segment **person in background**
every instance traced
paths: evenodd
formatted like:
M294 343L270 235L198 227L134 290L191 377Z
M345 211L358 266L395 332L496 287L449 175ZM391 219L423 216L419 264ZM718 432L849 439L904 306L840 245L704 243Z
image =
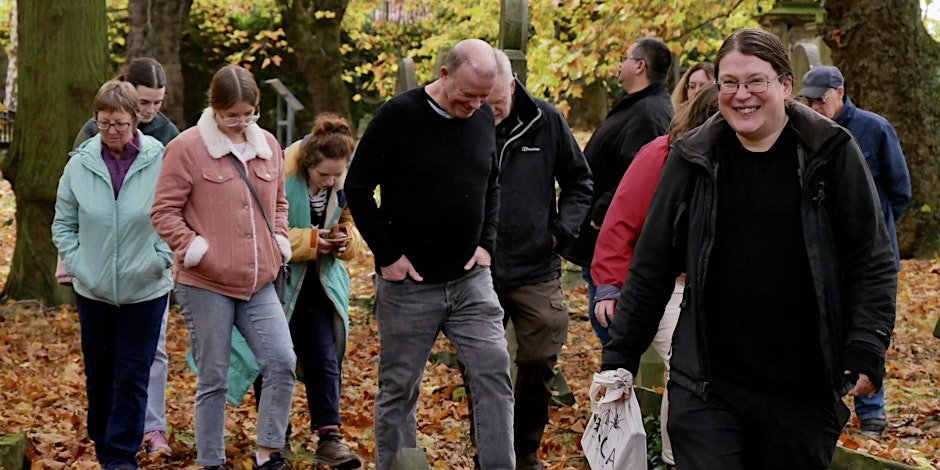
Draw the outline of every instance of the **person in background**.
M602 344L610 339L606 328L601 327L595 316L595 285L590 275L590 268L597 236L616 188L639 149L655 138L665 133L673 116L673 110L666 84L668 73L672 63L672 55L665 43L658 39L645 37L639 39L629 47L621 65L619 79L625 93L594 133L584 149L594 180L591 208L581 225L578 237L562 251L562 256L582 268L582 274L588 285L588 313L594 331Z
M58 185L52 229L52 238L72 279L79 316L88 401L87 425L89 438L94 442L97 459L104 469L138 469L136 456L144 434L148 380L172 283L171 273L172 253L150 224L148 215L161 168L163 145L138 130L139 98L133 86L126 82L109 81L100 88L95 99L95 126L100 132L73 151Z
M165 146L180 133L175 125L160 112L165 94L166 77L162 65L154 59L147 57L132 59L125 71L117 80L124 81L134 86L140 101L137 128L144 134L156 139ZM169 311L164 312L160 334L148 384L144 441L147 447L148 453L171 455L172 451L167 440L167 426L165 408L165 402L168 364L169 360L166 350L166 329ZM98 134L99 130L94 118L86 123L76 137L73 147L76 148L90 138ZM61 279L65 285L70 281L67 276Z
M493 281L501 305L505 312L504 323L512 319L517 345L515 362L517 366L515 386L514 439L517 469L533 470L543 468L538 453L548 416L558 354L567 339L569 317L560 281L561 264L558 252L575 238L589 207L592 191L591 174L587 163L562 114L553 106L530 95L521 82L514 79L509 59L504 52L496 50L499 78L488 100L494 112L501 198L496 248L493 259ZM556 181L561 192L556 197Z
M446 56L439 78L426 86L404 92L381 106L361 139L347 177L346 192L355 222L375 255L376 275L375 311L380 335L379 388L375 401L376 469L390 470L398 449L416 447L416 410L422 375L432 346L441 331L454 343L469 378L480 464L483 469L513 469L513 398L502 310L493 286L489 264L497 236L499 201L493 113L486 101L498 78L494 49L482 40L470 39L458 42ZM374 198L377 185L381 192L381 206Z
M772 32L745 28L730 35L718 51L716 65L719 93L719 113L673 143L632 260L611 328L612 340L604 346L602 368L605 377L636 374L641 356L655 336L678 274L687 273L682 309L676 327L670 364L668 429L678 469L828 469L841 431L849 416L842 395L872 395L880 388L884 371L884 355L893 331L897 277L893 253L874 185L862 155L848 131L791 99L793 76L786 46Z
M331 113L324 113L317 116L311 133L285 149L286 195L289 204L288 221L292 252L290 293L284 301L295 352L303 377L312 430L318 437L316 457L318 463L336 469L360 468L363 460L342 441L340 410L341 369L349 326L350 280L343 261L355 258L362 248L363 242L349 212L343 187L347 169L355 147L355 141L349 123L343 118ZM263 395L263 381L260 376L254 382L256 401ZM238 376L230 374L230 386L246 390L248 381L237 385ZM250 356L247 351L236 351L231 360Z
M138 129L144 134L155 138L165 146L180 133L176 125L167 118L161 111L166 90L166 77L164 69L160 63L154 59L147 57L140 57L132 60L117 80L125 81L134 86L140 99L140 111ZM95 135L99 132L92 118L82 128L77 135L72 148L77 148L81 143Z
M292 468L280 451L284 446L295 379L296 362L287 321L273 284L282 264L291 259L281 149L274 136L257 125L260 92L250 71L230 64L215 72L208 93L209 104L196 125L180 134L166 149L163 170L158 183L151 213L152 225L174 251L176 266L176 296L189 331L198 380L195 409L196 464L219 470L225 462L224 418L233 329L238 329L258 363L265 385L259 407L254 465L255 469L280 470Z
M912 195L910 176L897 134L892 126L884 117L857 107L845 93L845 80L840 70L833 66L817 66L810 69L803 77L803 87L799 94L814 110L849 130L857 141L874 180L895 257L896 267L900 270L900 256L895 225L911 201ZM859 396L854 399L855 412L860 421L860 432L873 437L880 436L887 425L883 386L873 397Z
M718 110L718 89L712 84L705 87L691 99L687 105L679 107L666 135L658 137L642 148L625 174L616 191L598 237L591 269L592 278L597 282L596 317L603 327L608 327L615 315L620 291L627 277L632 257L669 152L669 143L702 124ZM652 343L653 349L662 357L668 375L673 335L678 318L685 284L683 275L676 279L675 287ZM663 444L661 454L665 464L676 465L667 428L668 420L668 392L664 392L661 406L660 425Z
M712 64L708 62L699 62L688 68L677 83L671 96L671 100L674 111L678 113L680 107L692 100L698 92L714 83L714 68Z

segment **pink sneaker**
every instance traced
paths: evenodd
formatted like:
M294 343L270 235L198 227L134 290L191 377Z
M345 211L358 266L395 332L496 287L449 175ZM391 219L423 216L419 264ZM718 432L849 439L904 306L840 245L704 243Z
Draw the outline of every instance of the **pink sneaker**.
M172 451L169 445L165 434L163 431L155 430L145 434L144 439L148 454L162 454L168 456L172 455Z

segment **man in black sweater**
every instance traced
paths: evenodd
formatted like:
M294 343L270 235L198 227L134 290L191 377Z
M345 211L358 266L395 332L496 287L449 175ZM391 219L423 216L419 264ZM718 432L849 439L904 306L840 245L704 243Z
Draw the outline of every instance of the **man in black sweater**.
M515 385L514 440L518 470L537 470L542 468L537 452L547 422L557 356L566 340L568 324L568 315L560 282L561 264L557 252L574 240L590 205L592 190L591 174L587 163L562 114L551 104L532 97L522 84L514 80L509 59L502 51L496 51L500 77L489 98L495 116L501 202L493 275L496 290L507 320L512 320L518 345L515 361L517 368ZM556 197L556 180L561 193Z
M513 399L501 308L493 287L489 266L496 239L498 196L493 114L486 100L498 78L494 49L481 40L465 40L457 44L447 55L438 80L395 97L379 109L360 142L346 180L346 192L355 222L374 254L376 267L376 312L380 336L379 391L375 401L376 462L378 470L390 470L397 449L417 446L415 409L423 370L433 343L441 330L452 341L466 366L471 385L480 464L483 469L514 469L512 422ZM381 206L373 198L376 186L380 187Z
M589 316L595 332L603 344L611 338L606 329L596 320L595 303L595 286L590 276L590 268L598 235L617 186L639 150L655 138L665 133L673 116L671 100L666 80L672 61L672 55L665 43L655 38L643 37L629 47L621 65L619 79L625 93L594 133L585 148L584 153L594 177L594 194L590 210L582 222L579 237L562 252L565 258L583 268L583 276L589 285ZM612 317L613 312L601 312L606 315Z

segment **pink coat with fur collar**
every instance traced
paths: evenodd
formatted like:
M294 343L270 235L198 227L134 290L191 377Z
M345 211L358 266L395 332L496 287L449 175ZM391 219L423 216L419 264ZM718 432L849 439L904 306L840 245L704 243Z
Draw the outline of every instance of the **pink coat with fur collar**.
M249 144L241 153L219 129L213 119L211 109L206 109L196 126L184 131L167 146L150 217L155 229L175 253L176 280L180 283L208 290L245 301L274 279L283 260L290 259L290 246L287 240L287 203L284 191L283 160L279 144L270 133L253 124L245 132ZM274 225L276 236L272 236L256 202L235 167L229 154L234 154L246 169L250 179L263 204L263 209Z

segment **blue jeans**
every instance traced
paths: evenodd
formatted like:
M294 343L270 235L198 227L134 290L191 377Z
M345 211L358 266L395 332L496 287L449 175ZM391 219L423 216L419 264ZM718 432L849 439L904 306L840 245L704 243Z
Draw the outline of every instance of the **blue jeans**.
M885 385L884 383L877 393L873 397L858 396L854 397L854 406L857 417L861 420L883 417L885 416L885 410L884 393Z
M129 305L115 306L75 294L81 328L81 341L85 369L88 404L87 426L89 438L94 442L98 461L104 469L121 468L137 469L136 455L142 441L149 375L160 331L160 323L168 301L168 296Z
M165 399L168 364L169 360L166 350L166 332L169 308L169 304L163 313L162 324L153 362L150 371L147 394L147 399L144 432L159 431L166 432Z
M610 335L607 328L600 325L595 315L596 291L596 287L590 275L590 267L582 267L582 277L587 282L588 288L588 310L590 322L595 333L602 345L610 341Z
M503 325L503 312L495 293L489 268L476 266L462 278L444 283L426 283L409 280L398 282L387 281L378 276L376 282L376 309L381 346L379 364L379 389L375 402L376 465L378 470L390 470L397 451L401 448L416 447L416 410L422 375L433 344L441 330L450 339L465 364L471 390L475 435L481 469L513 470L516 466L513 448L513 394L509 371L509 358Z
M231 344L232 327L238 328L258 362L264 382L262 398L259 405L257 429L257 446L277 449L284 446L294 386L296 361L287 321L273 285L269 283L247 301L237 299L196 287L177 284L176 294L189 331L193 355L198 371L195 412L197 464L204 466L222 465L225 461L224 431L225 421L224 417Z

